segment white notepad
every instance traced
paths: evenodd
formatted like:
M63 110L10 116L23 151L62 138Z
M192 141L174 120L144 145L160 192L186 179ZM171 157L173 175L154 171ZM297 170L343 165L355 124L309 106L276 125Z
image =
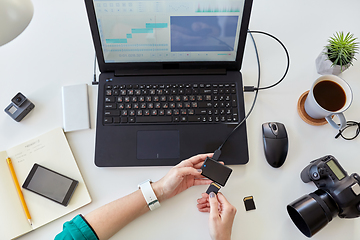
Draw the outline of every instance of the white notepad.
M90 128L89 108L88 97L88 93L87 84L80 84L76 85L62 86L62 92L63 114L63 121L64 131L67 132L86 129Z
M91 199L86 186L62 129L58 128L24 143L4 151L0 152L0 239L13 239L42 226L83 206L91 202ZM22 185L30 171L34 163L37 163L48 168L79 181L79 183L67 207L65 207L57 203L32 192L22 189L23 195L31 216L33 225L31 226L27 219L18 195L6 161L7 157L11 158L16 175L20 185Z

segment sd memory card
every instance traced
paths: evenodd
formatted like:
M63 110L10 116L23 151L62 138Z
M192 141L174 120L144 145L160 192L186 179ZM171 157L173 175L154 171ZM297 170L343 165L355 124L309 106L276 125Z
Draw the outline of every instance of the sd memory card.
M253 198L253 196L249 196L247 197L246 197L243 199L246 211L252 210L256 209L255 204Z

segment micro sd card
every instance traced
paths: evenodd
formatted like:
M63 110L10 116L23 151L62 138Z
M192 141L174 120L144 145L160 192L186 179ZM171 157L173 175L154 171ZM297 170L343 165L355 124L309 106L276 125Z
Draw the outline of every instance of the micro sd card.
M255 204L253 198L253 196L249 196L247 197L246 197L243 199L246 211L252 210L256 209Z
M221 185L219 185L214 182L212 182L209 186L206 192L207 194L211 194L209 193L214 192L216 194L217 194L221 187L219 186Z

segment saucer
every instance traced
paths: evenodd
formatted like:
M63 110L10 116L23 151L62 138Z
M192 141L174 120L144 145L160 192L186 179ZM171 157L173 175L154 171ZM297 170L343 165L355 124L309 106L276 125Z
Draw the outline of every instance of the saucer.
M300 97L298 101L297 108L298 113L301 119L307 123L311 125L318 126L324 125L328 123L325 118L319 119L315 119L311 117L306 113L304 105L305 105L305 101L309 92L310 91L305 91Z

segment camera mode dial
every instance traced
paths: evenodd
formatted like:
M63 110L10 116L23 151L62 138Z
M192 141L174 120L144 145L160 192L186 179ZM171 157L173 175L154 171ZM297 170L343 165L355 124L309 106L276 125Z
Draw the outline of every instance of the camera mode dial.
M324 170L321 168L317 169L319 168L315 165L311 167L310 170L310 175L313 181L319 180L321 175L321 172Z

